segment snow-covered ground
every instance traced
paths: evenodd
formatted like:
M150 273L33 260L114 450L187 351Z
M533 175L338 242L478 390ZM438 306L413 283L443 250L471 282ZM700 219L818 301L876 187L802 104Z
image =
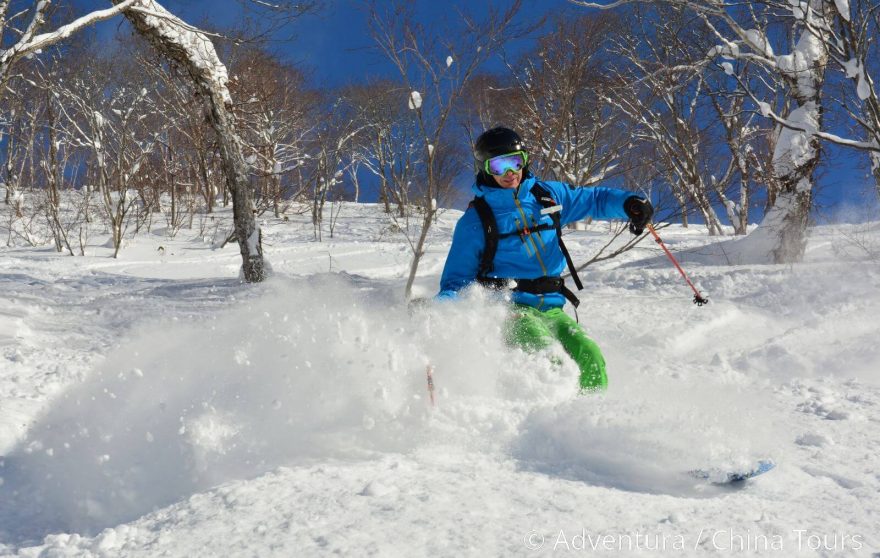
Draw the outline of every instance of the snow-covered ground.
M264 222L265 246L276 275L262 285L239 285L237 247L216 248L186 229L170 240L159 227L130 241L116 260L97 230L87 257L62 256L47 248L2 248L0 277L0 556L525 556L558 554L649 555L876 556L880 548L880 225L821 226L812 232L805 263L793 266L728 266L719 242L696 230L668 227L661 234L711 303L697 308L686 285L653 242L585 270L579 321L605 350L611 387L604 395L577 396L575 367L557 351L530 355L503 344L505 307L475 290L458 303L435 304L410 314L402 300L410 249L376 205L345 204L332 238L317 243L305 217ZM434 294L458 211L447 211L434 228L415 289L420 297ZM719 488L686 475L692 468L740 466L769 456L777 469L740 486ZM610 238L606 223L566 234L574 259L584 261ZM436 407L428 399L425 369L431 365L436 386Z

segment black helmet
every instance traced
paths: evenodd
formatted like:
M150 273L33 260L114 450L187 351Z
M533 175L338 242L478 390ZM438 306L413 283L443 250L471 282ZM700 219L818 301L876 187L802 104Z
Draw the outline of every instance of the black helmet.
M477 139L474 145L474 155L480 166L488 159L496 156L518 151L525 150L521 137L513 130L503 127L496 127L482 133Z

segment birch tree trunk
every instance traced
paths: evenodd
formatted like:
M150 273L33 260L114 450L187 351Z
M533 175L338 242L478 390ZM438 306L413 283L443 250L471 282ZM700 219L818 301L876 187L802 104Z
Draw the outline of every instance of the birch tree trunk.
M823 111L821 101L826 67L828 63L827 33L803 29L792 53L775 57L779 73L787 83L795 105L784 120L797 125L799 129L781 126L773 154L773 173L779 187L775 203L767 212L759 227L743 241L757 247L766 247L773 263L789 263L801 261L806 247L808 219L812 204L813 175L821 157L820 138L813 133L822 129ZM811 0L805 17L812 28L823 30L830 24L833 4L825 0Z
M221 158L221 164L233 202L234 227L242 258L242 276L246 282L261 282L266 275L261 243L261 233L255 219L249 170L231 112L232 101L227 85L227 71L208 37L172 14L154 0L140 0L123 12L139 34L145 37L156 50L185 69L195 84L203 100L208 121L217 134ZM121 4L124 0L109 0L115 5Z

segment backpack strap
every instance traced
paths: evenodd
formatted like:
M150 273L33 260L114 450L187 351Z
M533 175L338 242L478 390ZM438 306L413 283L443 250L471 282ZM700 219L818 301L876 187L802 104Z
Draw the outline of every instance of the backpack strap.
M481 254L481 258L477 274L477 280L483 283L488 278L487 274L491 272L494 268L494 259L497 249L499 237L496 220L491 208L484 198L476 195L469 205L476 210L483 227L485 240L485 246Z
M545 209L541 212L548 214L553 221L557 235L558 244L564 256L573 280L578 290L582 290L583 286L571 257L563 241L562 237L561 218L560 213L562 208L556 202L547 188L540 182L536 182L530 191ZM574 302L572 303L577 306Z
M499 239L524 234L518 231L501 234L498 232L497 223L492 209L483 197L476 196L468 206L475 209L483 227L485 241L485 245L480 257L476 280L485 287L496 289L501 289L509 286L510 280L501 278L489 277L488 274L494 270L494 260L497 250Z

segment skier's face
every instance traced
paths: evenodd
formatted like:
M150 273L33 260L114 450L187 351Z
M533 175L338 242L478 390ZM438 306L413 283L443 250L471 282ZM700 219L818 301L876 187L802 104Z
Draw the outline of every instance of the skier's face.
M521 169L517 171L511 169L506 171L503 175L492 175L493 177L500 187L508 189L513 189L518 187L521 182L523 172Z

